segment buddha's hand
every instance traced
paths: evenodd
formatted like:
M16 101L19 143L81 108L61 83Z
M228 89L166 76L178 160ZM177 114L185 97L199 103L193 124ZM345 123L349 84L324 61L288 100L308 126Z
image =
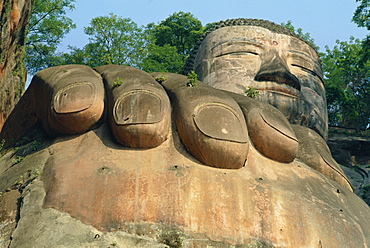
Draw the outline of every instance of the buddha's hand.
M171 123L171 103L174 113L174 118L181 141L192 155L206 165L221 168L237 169L245 165L251 143L265 156L276 161L289 163L296 158L298 142L290 124L279 111L270 105L245 96L215 89L199 81L192 81L185 76L169 73L157 73L149 74L141 70L127 66L107 65L93 69L80 65L68 65L49 68L37 73L22 100L24 108L17 108L13 115L19 118L9 118L1 135L16 137L15 133L20 133L22 128L33 125L36 121L41 121L44 129L51 136L62 134L78 134L94 128L107 118L115 139L124 146L135 148L149 148L159 146L167 139ZM21 117L27 119L30 123L18 124Z
M148 73L132 67L112 65L98 67L94 70L84 65L67 65L49 68L41 71L36 74L27 90L7 120L0 135L0 140L16 141L27 131L40 121L45 131L52 136L63 134L78 134L93 129L107 120L116 140L124 146L135 148L150 148L158 146L168 138L171 122L171 103L178 133L182 142L191 154L204 164L220 168L237 169L245 165L251 144L263 155L278 162L288 163L297 158L321 173L346 187L351 188L349 181L333 158L324 140L315 132L308 128L289 124L281 112L269 104L241 95L216 89L208 85L178 74L166 73Z
M165 75L160 73L152 73L153 77L160 81L170 97L174 112L174 117L179 135L183 143L192 155L206 165L220 168L237 169L244 165L248 154L249 146L253 145L261 154L275 161L286 163L292 162L295 158L299 158L302 162L345 187L352 190L351 184L340 167L333 158L327 144L321 136L309 128L297 125L291 125L283 114L271 105L246 96L216 89L199 81L195 82L183 75L167 73Z

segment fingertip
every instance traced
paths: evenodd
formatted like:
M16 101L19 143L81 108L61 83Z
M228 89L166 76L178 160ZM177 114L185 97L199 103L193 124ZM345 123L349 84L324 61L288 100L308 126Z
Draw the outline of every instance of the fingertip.
M43 124L44 129L49 135L53 136L61 134L76 134L85 132L94 127L103 116L105 94L101 77L93 70L87 66L79 65L66 65L48 68L37 73L35 77L35 83L39 93L36 100L38 105L37 114Z
M171 121L171 109L169 99L163 87L151 76L147 73L139 69L127 66L117 65L108 65L94 68L102 75L107 93L108 103L108 114L110 126L113 134L118 143L131 148L151 148L156 147L163 143L167 138L169 133Z
M288 163L292 162L296 157L298 150L298 141L289 123L284 116L278 114L268 109L263 109L255 107L246 111L246 119L250 138L257 149L257 150L267 157L279 162Z

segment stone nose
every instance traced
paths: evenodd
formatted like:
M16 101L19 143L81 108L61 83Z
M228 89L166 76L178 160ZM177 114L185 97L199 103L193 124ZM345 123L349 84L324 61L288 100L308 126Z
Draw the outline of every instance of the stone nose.
M298 78L292 74L288 68L287 63L275 52L271 52L262 57L262 61L260 69L256 75L254 79L257 81L269 81L288 85L300 90L301 88Z

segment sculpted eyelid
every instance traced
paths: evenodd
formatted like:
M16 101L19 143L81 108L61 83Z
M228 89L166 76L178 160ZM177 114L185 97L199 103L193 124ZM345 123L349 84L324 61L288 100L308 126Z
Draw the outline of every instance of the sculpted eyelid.
M240 55L251 54L256 55L258 56L259 54L255 52L249 51L236 51L234 52L233 51L229 52L221 53L215 56L216 58L219 57L227 55Z
M314 76L315 76L321 80L319 81L323 82L321 83L324 84L324 82L321 76L313 70L306 67L302 66L298 64L293 63L290 65L301 68L303 70L308 72Z
M261 47L259 44L254 43L250 42L244 42L246 41L242 42L225 42L221 44L214 46L212 50L214 54L214 57L218 57L226 55L234 54L238 54L240 55L250 53L248 54L259 55L259 51Z
M313 59L309 56L303 53L295 51L289 50L288 52L292 53L293 62L292 63L291 62L292 66L296 66L308 71L312 74L320 78L320 79L323 83L323 79L320 75L321 70L315 68L320 68L320 65ZM304 64L302 66L302 59ZM318 73L316 72L317 70L318 72Z
M309 60L307 61L311 61L308 63L318 64L314 59L307 55L301 52L294 51L292 50L288 50L288 52L292 53L294 59L294 57L296 57L300 59L302 59L306 61Z
M318 76L318 74L314 71L313 70L308 68L304 66L298 65L300 64L292 63L292 66L295 66L300 68L311 73L312 74L316 76Z

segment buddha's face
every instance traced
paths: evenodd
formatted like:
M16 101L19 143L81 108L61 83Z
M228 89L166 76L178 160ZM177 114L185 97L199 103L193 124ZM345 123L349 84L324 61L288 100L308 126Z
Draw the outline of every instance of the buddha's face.
M195 72L199 75L200 80L217 88L245 95L250 86L260 91L259 99L273 105L283 112L292 124L298 124L311 127L325 137L327 133L327 110L323 77L318 56L314 49L304 42L292 36L275 33L265 28L253 26L231 26L218 29L210 33L204 40L198 51L194 64Z

